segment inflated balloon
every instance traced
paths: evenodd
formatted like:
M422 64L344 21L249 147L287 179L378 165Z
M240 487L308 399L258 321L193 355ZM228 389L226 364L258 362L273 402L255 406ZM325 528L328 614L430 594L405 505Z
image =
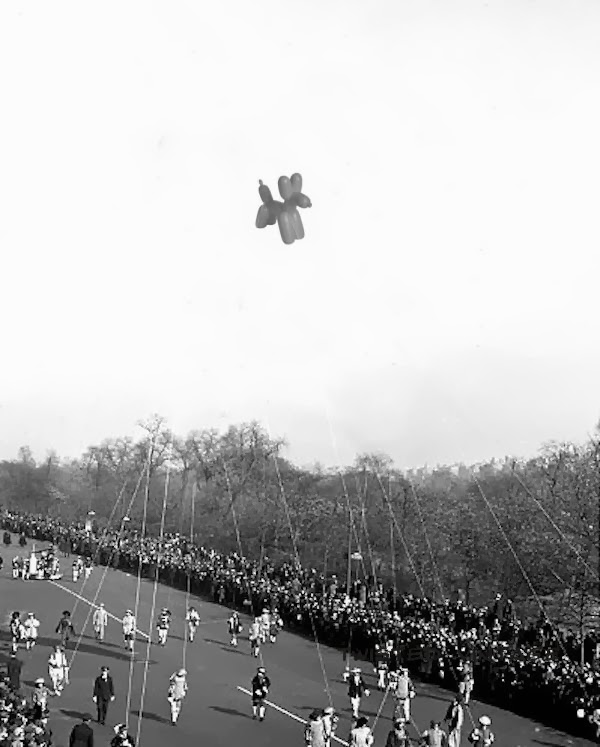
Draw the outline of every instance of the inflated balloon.
M270 189L259 180L259 194L263 202L258 211L256 222L257 228L264 228L268 225L274 225L277 221L283 242L288 245L293 243L297 240L304 238L304 230L301 217L298 208L304 209L312 206L310 199L302 193L302 176L296 172L291 178L282 175L278 181L278 190L284 202L274 200Z

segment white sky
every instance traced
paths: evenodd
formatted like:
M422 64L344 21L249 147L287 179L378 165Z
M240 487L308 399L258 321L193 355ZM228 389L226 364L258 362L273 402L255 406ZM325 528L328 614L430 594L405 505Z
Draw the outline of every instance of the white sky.
M598 313L600 154L600 6L595 0L482 2L379 0L253 0L38 1L0 3L0 332L0 458L12 458L25 442L41 457L49 447L72 456L105 437L135 433L135 421L159 411L177 432L258 419L289 441L296 462L348 463L360 450L384 450L402 467L534 452L547 439L584 439L600 415L600 338ZM276 191L278 176L300 171L314 208L302 212L307 238L289 247L282 244L277 227L255 229L259 178Z

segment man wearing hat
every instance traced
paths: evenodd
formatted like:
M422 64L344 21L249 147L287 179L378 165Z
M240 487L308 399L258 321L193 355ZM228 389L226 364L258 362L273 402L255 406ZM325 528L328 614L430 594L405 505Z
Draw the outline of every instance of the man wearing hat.
M108 624L108 615L103 603L100 603L99 607L94 611L93 618L93 625L96 639L103 643L105 635L105 630Z
M109 703L115 700L113 681L109 673L109 668L106 666L102 666L100 675L95 679L93 693L93 700L96 704L97 710L98 723L104 725L106 720L107 712Z
M170 706L171 714L171 722L173 726L176 724L181 711L183 699L185 698L188 688L186 678L187 674L186 670L182 668L170 676L169 687L167 698Z
M491 747L495 739L495 737L491 729L491 719L487 716L484 715L479 718L479 724L471 733L469 737L470 742L477 747Z
M64 650L70 639L71 635L75 636L76 634L71 620L70 611L64 610L55 631L57 633L61 635L61 644Z
M49 696L49 691L45 686L43 677L35 679L35 686L32 693L33 713L33 718L38 719L42 718L47 709Z
M128 734L126 724L118 724L114 727L115 737L111 740L110 747L134 747L134 740L132 736Z
M71 732L69 740L69 747L94 747L94 734L89 722L92 720L92 716L87 713L82 716L82 722L74 726Z
M251 686L252 696L252 701L253 719L256 719L258 714L260 722L264 721L266 709L264 703L270 688L271 684L264 667L259 667L256 674L252 680Z
M371 730L368 725L368 719L365 717L360 717L357 721L355 727L351 730L349 740L349 747L372 747L374 740Z
M360 668L354 668L351 673L348 692L351 703L353 719L358 719L361 700L362 696L364 695L368 697L370 693L362 677Z
M131 610L128 609L122 621L124 642L125 642L125 646L132 654L134 650L134 643L136 627L136 619Z

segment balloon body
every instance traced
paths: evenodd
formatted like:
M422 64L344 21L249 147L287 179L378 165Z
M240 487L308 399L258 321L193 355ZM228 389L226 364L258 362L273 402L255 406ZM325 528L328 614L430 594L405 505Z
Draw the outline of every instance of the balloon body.
M300 239L304 238L304 230L301 217L296 207L292 206L284 209L289 213L290 218L290 222L293 228L295 238L299 240Z
M295 229L289 213L286 209L283 209L278 216L278 222L281 238L286 245L293 244L296 239Z

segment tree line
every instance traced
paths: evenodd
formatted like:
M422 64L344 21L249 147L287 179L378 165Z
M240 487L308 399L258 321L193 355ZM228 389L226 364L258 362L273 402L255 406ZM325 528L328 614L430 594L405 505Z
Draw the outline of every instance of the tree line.
M335 572L343 585L347 578L386 582L397 589L440 599L461 596L469 603L488 603L494 592L532 604L532 612L541 604L562 605L565 618L582 627L598 594L600 521L600 441L592 438L584 444L556 443L545 446L535 458L492 460L485 464L399 471L385 454L361 454L352 465L334 469L297 467L283 456L284 440L273 438L256 422L232 426L222 432L213 429L199 430L180 438L169 430L163 418L155 415L143 424L142 438L112 438L90 448L78 459L62 459L52 452L42 461L35 461L29 448L22 446L16 459L0 461L0 503L6 508L77 521L93 510L98 525L139 530L145 513L147 533L157 535L163 522L165 531L178 533L221 552L239 552L262 563L287 560L329 575Z

